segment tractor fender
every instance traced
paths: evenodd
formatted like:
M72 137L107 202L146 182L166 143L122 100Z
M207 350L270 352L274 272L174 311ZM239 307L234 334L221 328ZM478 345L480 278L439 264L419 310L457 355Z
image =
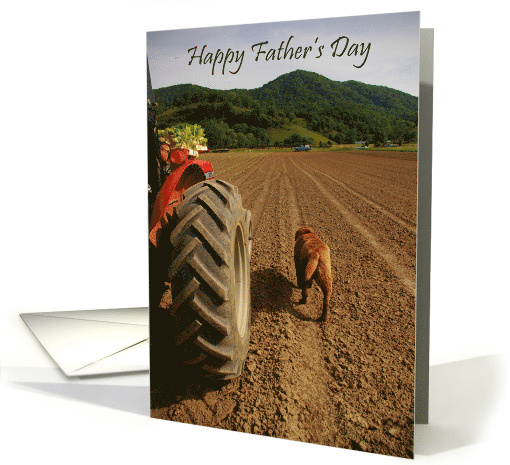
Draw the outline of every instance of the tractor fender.
M182 200L184 191L198 182L214 178L212 165L211 162L204 160L188 160L184 164L174 169L164 182L157 196L152 210L149 228L149 240L156 248L158 245L158 240L162 227L161 220L167 213L171 217L175 209Z

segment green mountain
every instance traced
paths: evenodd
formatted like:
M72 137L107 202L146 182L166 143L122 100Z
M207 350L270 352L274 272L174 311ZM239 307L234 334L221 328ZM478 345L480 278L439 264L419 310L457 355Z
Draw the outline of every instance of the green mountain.
M259 100L270 102L275 105L286 107L318 108L325 109L336 106L361 105L389 110L394 110L403 117L417 116L418 98L397 90L382 86L369 85L354 81L347 81L343 82L333 81L319 74L306 71L298 70L281 76L257 89L247 91L250 95Z
M354 81L337 82L313 72L298 70L281 76L257 89L237 89L222 91L189 84L177 85L154 90L158 108L158 126L162 128L182 122L197 123L203 125L211 148L217 147L262 146L270 144L291 145L300 141L311 144L328 141L339 143L352 143L357 140L366 140L379 144L389 139L410 142L409 138L416 137L416 131L408 131L417 125L418 98L400 91L382 86L369 85Z

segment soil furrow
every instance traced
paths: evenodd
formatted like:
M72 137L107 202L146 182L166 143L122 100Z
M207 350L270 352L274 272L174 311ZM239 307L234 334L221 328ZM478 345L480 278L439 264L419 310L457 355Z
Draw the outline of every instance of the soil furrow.
M313 170L321 174L334 182L348 192L353 195L357 197L364 202L368 204L373 208L377 210L389 218L403 227L408 229L416 235L416 224L406 220L406 219L400 217L386 208L382 205L378 203L352 188L345 183L337 179L336 179L324 172L314 168L310 168Z
M353 194L347 190L339 188L338 184L334 181L339 178L330 176L323 176L319 173L323 187L344 204L362 225L371 232L377 242L387 250L387 252L396 258L400 264L415 272L415 262L416 234L405 225L398 223L382 212L380 208L375 208L369 203L365 201L363 197ZM305 169L312 173L315 168L307 167Z
M280 355L280 388L282 393L288 400L287 405L281 409L285 419L285 437L322 444L332 445L337 432L337 419L335 406L331 403L328 394L331 377L325 367L322 343L322 333L320 325L307 317L303 318L293 307L300 297L299 289L292 289L292 298L285 302L280 323L285 330L285 345ZM295 232L303 223L296 196L287 172L286 160L281 160L283 174L278 197L278 205L281 212L278 218L278 234L281 242L280 257L280 268L291 284L297 281L293 262L293 237Z
M415 275L414 271L409 269L401 264L398 259L385 248L381 243L377 241L373 234L364 226L358 220L341 201L336 198L314 177L305 171L293 162L295 166L310 178L327 201L334 205L341 214L358 232L364 236L370 245L384 260L394 273L402 282L410 294L415 295Z
M259 153L262 159L235 178L245 207L252 211L254 234L251 268L252 313L250 347L244 370L239 378L220 386L182 379L174 372L163 385L151 385L153 417L263 435L405 457L412 457L414 388L414 267L416 226L412 220L416 191L416 174L412 159L350 152L310 152L306 154L284 151ZM333 283L330 321L324 324L313 321L321 313L322 293L316 285L312 287L307 304L298 304L301 294L297 288L293 258L294 232L302 225L310 225L331 248ZM232 165L253 156L232 154ZM229 169L223 155L213 154L221 163L221 169Z
M339 154L318 153L313 156L297 158L306 162L307 166L320 169L327 166L330 173L335 173L335 178L351 186L356 186L356 190L372 200L376 199L378 203L412 224L416 224L416 160L386 160L381 164L377 158L357 153L346 152ZM396 162L401 162L401 169L397 172L392 172L391 167ZM349 163L344 159L348 157Z

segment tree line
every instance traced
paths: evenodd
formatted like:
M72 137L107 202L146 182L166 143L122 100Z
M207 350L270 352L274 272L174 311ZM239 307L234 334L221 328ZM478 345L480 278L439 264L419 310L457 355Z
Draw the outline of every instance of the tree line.
M238 89L223 91L192 85L180 85L154 90L158 104L158 130L181 123L199 124L203 127L211 149L220 148L265 147L269 145L290 146L300 143L315 145L319 143L308 133L313 132L329 143L345 144L363 140L376 144L382 144L389 140L402 143L415 142L417 135L417 99L401 92L378 86L370 86L352 81L337 83L315 74L301 71L285 75L259 89L250 90ZM271 131L275 129L284 129L284 131Z

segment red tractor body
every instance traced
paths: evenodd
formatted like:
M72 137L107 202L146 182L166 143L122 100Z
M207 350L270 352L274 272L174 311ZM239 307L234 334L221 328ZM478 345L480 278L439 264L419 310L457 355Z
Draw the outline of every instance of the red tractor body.
M162 221L165 222L165 217L172 217L175 209L183 199L183 194L186 189L201 181L213 179L213 168L211 162L197 159L193 155L193 151L186 149L181 148L173 150L170 154L170 162L171 174L167 177L159 191L153 206L149 228L149 238L151 243L158 248L159 237L162 226ZM165 149L161 148L162 158L166 158L164 154Z

